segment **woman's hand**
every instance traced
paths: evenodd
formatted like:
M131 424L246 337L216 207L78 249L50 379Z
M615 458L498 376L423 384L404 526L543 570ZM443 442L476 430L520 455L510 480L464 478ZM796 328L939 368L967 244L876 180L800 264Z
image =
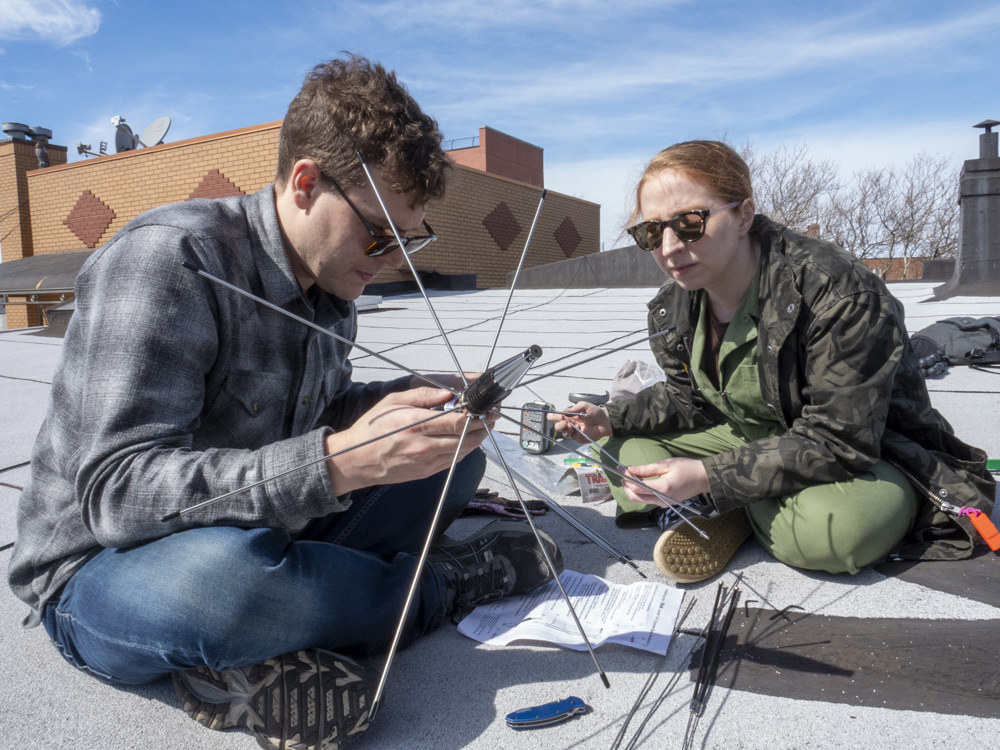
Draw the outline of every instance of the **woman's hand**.
M609 415L605 409L588 402L579 402L560 414L547 414L547 420L555 423L555 429L565 438L575 439L579 442L589 442L613 435ZM572 416L567 416L565 412L573 412Z
M710 492L710 485L704 466L700 460L687 458L669 458L651 464L629 467L623 485L626 495L634 502L663 507L668 507L669 503L660 499L647 488L628 480L628 476L639 479L650 488L678 502L682 502L702 493Z

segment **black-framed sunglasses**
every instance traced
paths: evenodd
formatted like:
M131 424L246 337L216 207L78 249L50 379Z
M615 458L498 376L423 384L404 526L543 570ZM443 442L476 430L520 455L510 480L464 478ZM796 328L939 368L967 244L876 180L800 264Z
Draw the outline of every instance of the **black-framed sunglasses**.
M323 178L331 184L352 209L361 221L373 239L373 241L364 252L367 257L377 257L391 252L400 246L395 237L379 235L334 179L325 173L320 172ZM408 237L401 237L403 250L406 255L411 255L415 253L437 239L436 235L426 220L422 223L428 234Z
M652 251L661 246L664 227L669 227L680 241L687 243L695 242L705 235L707 220L710 215L742 205L743 199L715 209L704 209L682 212L667 220L652 220L639 223L626 230L641 250Z

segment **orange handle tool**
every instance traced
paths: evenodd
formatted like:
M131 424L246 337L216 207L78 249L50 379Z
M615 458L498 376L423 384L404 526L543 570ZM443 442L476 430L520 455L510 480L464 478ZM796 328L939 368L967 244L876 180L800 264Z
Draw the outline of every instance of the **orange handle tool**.
M963 508L962 512L969 517L970 521L983 538L987 545L994 551L1000 550L1000 532L987 515L976 509L968 508Z

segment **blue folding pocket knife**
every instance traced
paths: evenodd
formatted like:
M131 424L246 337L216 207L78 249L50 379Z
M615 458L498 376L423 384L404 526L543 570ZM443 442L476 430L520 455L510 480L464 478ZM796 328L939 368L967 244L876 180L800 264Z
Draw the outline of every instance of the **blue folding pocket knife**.
M553 725L567 720L577 714L586 712L588 707L580 698L571 696L565 699L533 707L526 708L515 711L506 716L507 725L516 729L536 728Z

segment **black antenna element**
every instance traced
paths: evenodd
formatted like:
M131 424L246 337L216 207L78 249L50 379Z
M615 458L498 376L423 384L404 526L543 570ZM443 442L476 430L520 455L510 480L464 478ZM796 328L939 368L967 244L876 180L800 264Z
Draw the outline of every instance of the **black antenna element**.
M476 416L481 416L502 401L514 389L531 366L542 354L542 349L536 345L532 345L522 353L500 363L489 369L467 387L461 397L460 405Z

